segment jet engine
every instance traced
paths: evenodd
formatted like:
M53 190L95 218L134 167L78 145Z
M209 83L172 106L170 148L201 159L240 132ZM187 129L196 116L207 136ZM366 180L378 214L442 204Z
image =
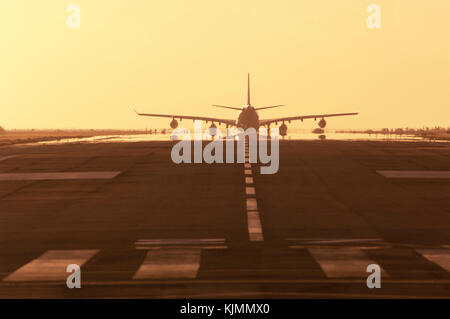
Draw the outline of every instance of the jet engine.
M318 123L319 127L321 128L325 128L327 123L323 117Z
M286 124L284 122L281 126L280 124L279 130L279 134L282 136L286 136L287 134L287 130L288 128Z
M170 126L173 130L174 129L178 127L178 121L174 119L172 119L172 121L170 122Z
M211 136L215 136L217 133L217 126L213 123L212 123L209 128L209 132Z

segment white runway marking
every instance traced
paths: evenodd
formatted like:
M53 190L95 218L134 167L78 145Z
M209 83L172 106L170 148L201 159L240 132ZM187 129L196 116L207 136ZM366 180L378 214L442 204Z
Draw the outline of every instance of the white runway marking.
M318 263L322 269L329 278L337 278L358 277L356 278L366 277L370 274L366 272L368 264L378 264L370 259L362 250L355 247L309 247L308 250ZM386 277L387 273L382 269L382 277Z
M302 243L303 244L332 244L349 243L360 242L358 243L367 242L375 242L382 241L382 239L378 238L362 238L342 239L320 239L314 240L289 238L286 240L291 241L298 241Z
M213 249L219 249L228 248L225 244L225 239L221 238L216 239L212 238L212 239L206 238L208 239L146 239L138 240L135 244L137 249L142 249L147 250L151 249L172 248L190 248Z
M6 156L0 157L0 162L3 161L7 160L8 159L16 157L16 155L9 155L11 156Z
M201 249L189 248L184 249L171 249L153 250L148 252L145 260L135 274L133 279L174 279L178 278L195 279L200 267Z
M255 188L253 187L246 187L246 195L255 195Z
M387 178L418 178L441 179L445 179L450 178L450 171L405 171L383 170L378 170L377 172Z
M106 171L102 172L63 172L57 173L53 172L45 173L4 173L0 174L0 181L8 181L31 180L62 180L85 179L110 179L114 178L122 172L119 171Z
M71 264L76 264L81 266L96 254L99 250L49 250L39 257L26 264L6 277L3 281L8 282L37 281L57 281L61 280L64 281L71 274L66 271L67 266Z
M253 180L251 166L249 162L248 142L246 139L246 146L244 170L246 187L245 189L246 193L246 208L247 212L248 226L249 240L252 242L260 242L264 241L263 236L261 223L260 216L258 210L257 200L253 197L255 194L255 188L249 185L255 184Z
M415 250L427 259L432 262L438 265L442 268L449 272L450 272L450 249L418 249L420 250Z
M247 212L248 218L248 225L249 237L250 241L255 242L260 242L264 240L263 237L262 228L259 213L256 211L249 211Z
M246 206L248 211L256 211L257 209L257 202L255 198L247 198L246 201Z

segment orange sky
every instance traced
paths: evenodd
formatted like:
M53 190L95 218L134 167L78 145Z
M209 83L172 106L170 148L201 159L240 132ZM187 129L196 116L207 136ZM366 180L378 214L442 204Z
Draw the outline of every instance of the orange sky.
M260 112L260 118L320 113L360 111L359 117L331 119L328 128L339 128L450 126L450 92L448 85L450 78L450 1L446 0L319 0L279 0L275 1L249 0L210 1L206 0L125 1L121 0L15 0L0 2L0 125L9 128L123 128L168 127L168 119L139 118L131 111L134 106L141 112L174 113L235 118L236 111L211 108L209 104L241 105L246 102L246 72L252 73L252 103L257 106L286 103L288 107ZM382 29L371 30L366 27L366 9L369 3L377 3L382 9ZM81 6L81 29L68 29L66 8L72 2ZM314 126L312 121L293 125L300 128Z

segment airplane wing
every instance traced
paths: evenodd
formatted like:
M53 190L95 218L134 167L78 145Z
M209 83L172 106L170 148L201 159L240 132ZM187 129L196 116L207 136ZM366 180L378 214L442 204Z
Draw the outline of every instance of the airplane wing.
M164 117L168 118L177 119L199 120L209 122L213 122L222 123L226 124L230 126L236 126L236 122L235 120L219 118L206 117L198 116L176 115L162 114L158 114L140 113L135 110L135 111L139 116L160 117Z
M359 113L338 113L334 114L328 114L308 115L299 116L285 117L277 118L262 120L258 121L261 126L266 125L268 125L272 123L282 122L286 121L289 122L295 120L301 120L315 118L313 119L329 117L343 116L356 115Z

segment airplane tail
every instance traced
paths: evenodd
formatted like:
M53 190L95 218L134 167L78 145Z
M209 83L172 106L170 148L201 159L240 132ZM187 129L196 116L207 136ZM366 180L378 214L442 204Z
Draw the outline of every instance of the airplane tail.
M248 82L247 101L247 105L251 105L250 102L250 73L248 73ZM238 107L228 106L218 105L214 105L214 104L211 106L222 108L237 110L242 110L242 108ZM256 107L255 110L262 110L267 109L280 107L285 106L284 104L282 105L278 105L262 107Z
M250 73L248 73L248 85L247 100L247 105L251 105L250 102Z
M247 101L247 105L251 105L250 102L250 73L248 73L248 84ZM259 107L255 107L255 110L260 110L274 108L283 106L285 105L274 105L276 106Z

